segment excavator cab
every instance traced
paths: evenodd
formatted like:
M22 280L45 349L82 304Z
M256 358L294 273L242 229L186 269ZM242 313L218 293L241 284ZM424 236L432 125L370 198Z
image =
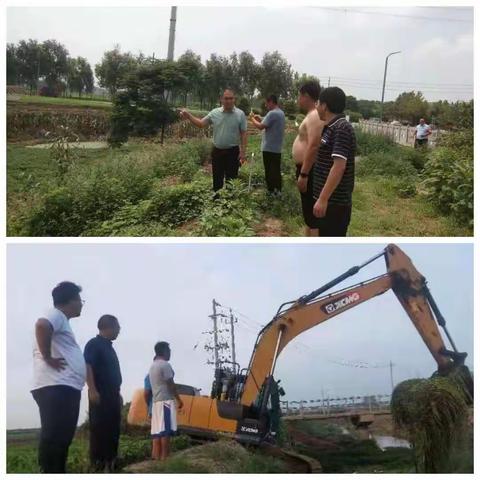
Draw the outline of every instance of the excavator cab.
M278 385L280 381L276 381L273 376L269 376L265 381L255 401L250 407L246 413L245 418L239 420L235 437L239 441L243 443L258 444L265 442L275 444L279 428L281 415L280 396L284 394L283 389Z

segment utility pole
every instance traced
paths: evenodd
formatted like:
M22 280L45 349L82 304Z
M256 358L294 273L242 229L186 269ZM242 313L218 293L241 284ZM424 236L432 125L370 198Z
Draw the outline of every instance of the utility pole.
M389 365L390 367L390 374L391 384L391 388L392 394L394 389L393 372L393 364L391 360Z
M172 6L171 9L170 27L169 36L168 51L167 60L172 61L173 61L174 57L175 32L176 28L176 24L177 6Z
M231 307L230 310L230 323L231 343L231 355L232 361L235 367L236 361L235 346L234 325L234 319L235 321L232 311Z
M330 87L330 75L328 78L328 87Z
M219 368L218 353L219 348L218 343L218 338L217 317L216 308L219 304L213 298L212 303L213 310L213 314L211 317L213 321L214 346L214 359L215 369Z
M401 53L401 51L396 51L388 54L385 59L384 76L383 80L382 95L381 103L380 120L381 122L383 119L383 106L384 100L385 88L387 72L388 60L390 56Z

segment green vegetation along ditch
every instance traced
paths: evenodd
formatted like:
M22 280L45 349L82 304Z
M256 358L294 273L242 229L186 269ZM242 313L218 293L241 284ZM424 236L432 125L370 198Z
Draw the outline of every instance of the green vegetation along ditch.
M284 189L281 198L273 198L266 194L259 136L249 137L249 154L255 153L255 160L241 168L240 178L221 192L219 200L213 200L209 161L210 141L206 139L192 139L183 144L174 143L163 146L153 143L132 142L120 149L72 150L72 157L60 165L49 149L33 149L20 145L8 145L7 153L8 236L298 236L303 234L303 222L291 155L291 146L296 134L290 132L286 137L283 153L282 169ZM455 137L431 152L421 152L396 145L383 138L358 132L358 146L357 178L353 202L353 213L349 236L463 236L472 234L473 172L473 140L470 149L469 139Z

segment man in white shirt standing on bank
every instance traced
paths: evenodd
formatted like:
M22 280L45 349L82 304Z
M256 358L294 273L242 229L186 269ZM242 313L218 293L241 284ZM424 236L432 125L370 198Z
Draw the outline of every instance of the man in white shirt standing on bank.
M425 119L421 118L418 125L416 127L415 132L416 130L414 147L417 148L428 144L428 137L432 132L431 128L427 123L426 125Z
M31 392L40 410L41 429L38 453L38 462L43 473L65 473L69 447L75 433L79 415L81 392L86 380L86 367L83 353L75 339L69 320L80 316L82 310L83 302L80 296L81 287L71 282L64 281L57 285L52 292L54 308L50 309L44 316L38 319L35 325L35 342L33 351L34 371L34 384Z

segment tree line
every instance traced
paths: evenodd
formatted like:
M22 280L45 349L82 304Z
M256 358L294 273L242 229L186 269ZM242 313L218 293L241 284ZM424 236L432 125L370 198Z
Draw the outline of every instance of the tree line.
M7 69L6 74L7 85L20 85L28 88L30 94L36 93L47 96L58 96L62 94L68 89L69 92L76 92L80 96L84 93L92 93L94 89L94 77L92 69L88 61L83 57L72 58L66 47L55 40L47 40L43 42L30 39L21 41L17 44L8 43L6 50Z
M119 45L105 52L100 62L93 67L99 86L107 90L112 99L120 91L127 89L138 76L148 71L149 82L155 81L151 73L151 66L165 86L159 89L168 95L169 103L196 106L202 110L217 105L219 95L224 88L231 87L237 92L239 106L246 110L257 100L274 93L281 99L283 108L289 116L297 113L296 99L300 85L307 80L319 80L316 77L295 71L285 57L277 51L266 52L259 63L248 50L226 56L213 53L203 64L200 55L189 49L174 61L161 60L140 53L136 55L121 50ZM66 47L55 40L40 42L30 39L16 44L7 44L7 85L24 85L30 92L53 96L75 92L80 96L84 93L92 93L94 88L93 69L84 57L71 58ZM428 102L420 91L402 92L394 102L385 102L383 109L383 119L387 121L398 120L404 123L415 124L421 116L441 128L471 128L473 124L473 101L452 103L447 101ZM381 101L359 99L348 94L346 109L352 121L380 117ZM44 85L39 93L40 83Z

